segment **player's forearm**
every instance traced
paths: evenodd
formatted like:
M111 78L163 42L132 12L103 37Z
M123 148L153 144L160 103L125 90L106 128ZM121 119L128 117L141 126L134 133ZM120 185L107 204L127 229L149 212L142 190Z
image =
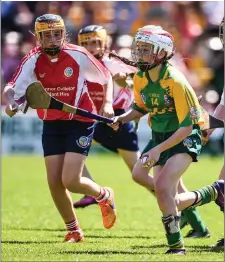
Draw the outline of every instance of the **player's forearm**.
M125 123L129 122L133 120L140 119L144 114L141 113L133 109L130 109L130 110L120 116L119 119L120 122Z
M216 108L213 114L214 117L223 121L225 121L225 107L223 105L219 104ZM208 137L210 137L215 130L216 129L209 129L207 133Z
M192 125L191 125L187 127L182 127L177 130L173 135L162 143L157 146L160 152L161 153L174 146L178 144L188 136L191 134L192 129Z
M104 98L104 103L108 103L112 104L113 102L113 84L111 75L110 74L108 81L108 83L104 85L104 93L105 91Z
M9 86L6 86L3 91L2 96L2 100L3 98L4 103L9 104L11 104L15 102L14 98L15 92L13 88Z
M215 110L213 115L214 117L223 121L224 121L225 115L225 107L223 105L219 104Z

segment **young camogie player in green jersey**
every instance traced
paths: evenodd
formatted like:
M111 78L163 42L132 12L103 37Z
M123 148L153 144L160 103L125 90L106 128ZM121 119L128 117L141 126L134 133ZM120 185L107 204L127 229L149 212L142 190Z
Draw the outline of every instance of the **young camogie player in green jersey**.
M174 45L173 36L159 26L154 26L150 25L139 29L135 35L132 47L132 54L133 60L137 63L140 70L134 77L134 94L135 100L132 109L122 115L115 118L112 126L116 131L121 124L139 118L148 113L149 117L148 120L152 130L152 138L144 150L141 157L137 162L132 173L134 180L140 184L146 186L147 184L152 185L152 178L148 175L150 168L153 167L154 179L154 188L158 204L163 216L162 221L165 228L167 240L169 247L167 254L186 254L182 237L180 232L178 210L190 209L197 206L202 205L214 200L222 210L224 202L223 189L224 184L222 180L217 181L213 184L193 192L177 193L178 184L182 175L188 168L192 162L196 162L201 150L201 131L199 126L200 122L204 122L200 105L194 91L182 73L167 62L173 55L175 51Z

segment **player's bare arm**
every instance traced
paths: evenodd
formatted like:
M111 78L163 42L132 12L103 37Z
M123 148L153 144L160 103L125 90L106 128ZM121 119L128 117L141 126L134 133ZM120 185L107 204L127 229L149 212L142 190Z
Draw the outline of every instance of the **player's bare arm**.
M112 104L113 104L112 97L113 99L113 84L111 75L109 75L108 83L104 85L104 90L105 94L104 95L104 99L102 107L100 111L101 114L106 117L112 117L114 116L114 112Z
M16 110L18 107L17 103L15 102L14 97L15 93L13 88L9 86L6 86L2 94L3 101L7 104L7 106L5 110L6 114L11 117L15 115L16 114Z
M114 123L111 125L110 125L114 130L118 130L121 123L124 124L122 123L127 123L127 122L141 118L144 114L141 113L133 109L130 109L130 110L123 114L114 118Z
M213 114L214 117L220 120L224 121L225 115L224 97L224 92L223 95L222 95L220 103L216 108ZM208 142L209 138L214 131L216 129L210 129L208 130L204 132L203 131L202 142L203 140L202 144L203 146Z

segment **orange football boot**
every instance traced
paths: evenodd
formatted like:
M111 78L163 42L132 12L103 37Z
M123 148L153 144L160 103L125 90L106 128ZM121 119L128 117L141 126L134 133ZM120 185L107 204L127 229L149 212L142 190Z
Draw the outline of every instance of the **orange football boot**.
M116 221L116 217L117 217L115 205L114 200L114 193L112 189L110 188L105 187L105 188L109 193L109 198L98 203L98 204L100 207L102 215L103 220L103 224L105 228L109 229L109 228L113 227Z

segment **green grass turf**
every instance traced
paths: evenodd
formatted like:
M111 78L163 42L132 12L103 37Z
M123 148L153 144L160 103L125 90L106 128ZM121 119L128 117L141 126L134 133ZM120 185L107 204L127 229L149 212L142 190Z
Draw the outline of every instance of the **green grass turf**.
M163 255L167 249L165 235L161 220L161 214L154 198L148 191L134 183L127 168L121 159L114 155L102 155L91 155L87 161L88 166L97 182L111 187L115 190L115 196L118 213L118 218L115 227L109 230L103 228L99 207L95 205L81 210L77 210L77 214L85 235L85 243L62 243L65 233L64 224L53 204L47 185L43 158L35 156L2 157L2 261L223 261L223 253L211 252L207 245L214 243L223 236L224 221L223 216L214 202L199 208L200 213L211 233L211 238L194 240L190 239L184 241L188 252L186 256ZM216 180L223 162L222 158L213 158L202 157L198 163L194 163L184 176L185 185L191 190L210 184ZM73 200L78 200L81 195L73 195ZM187 233L190 227L183 228L183 234Z

